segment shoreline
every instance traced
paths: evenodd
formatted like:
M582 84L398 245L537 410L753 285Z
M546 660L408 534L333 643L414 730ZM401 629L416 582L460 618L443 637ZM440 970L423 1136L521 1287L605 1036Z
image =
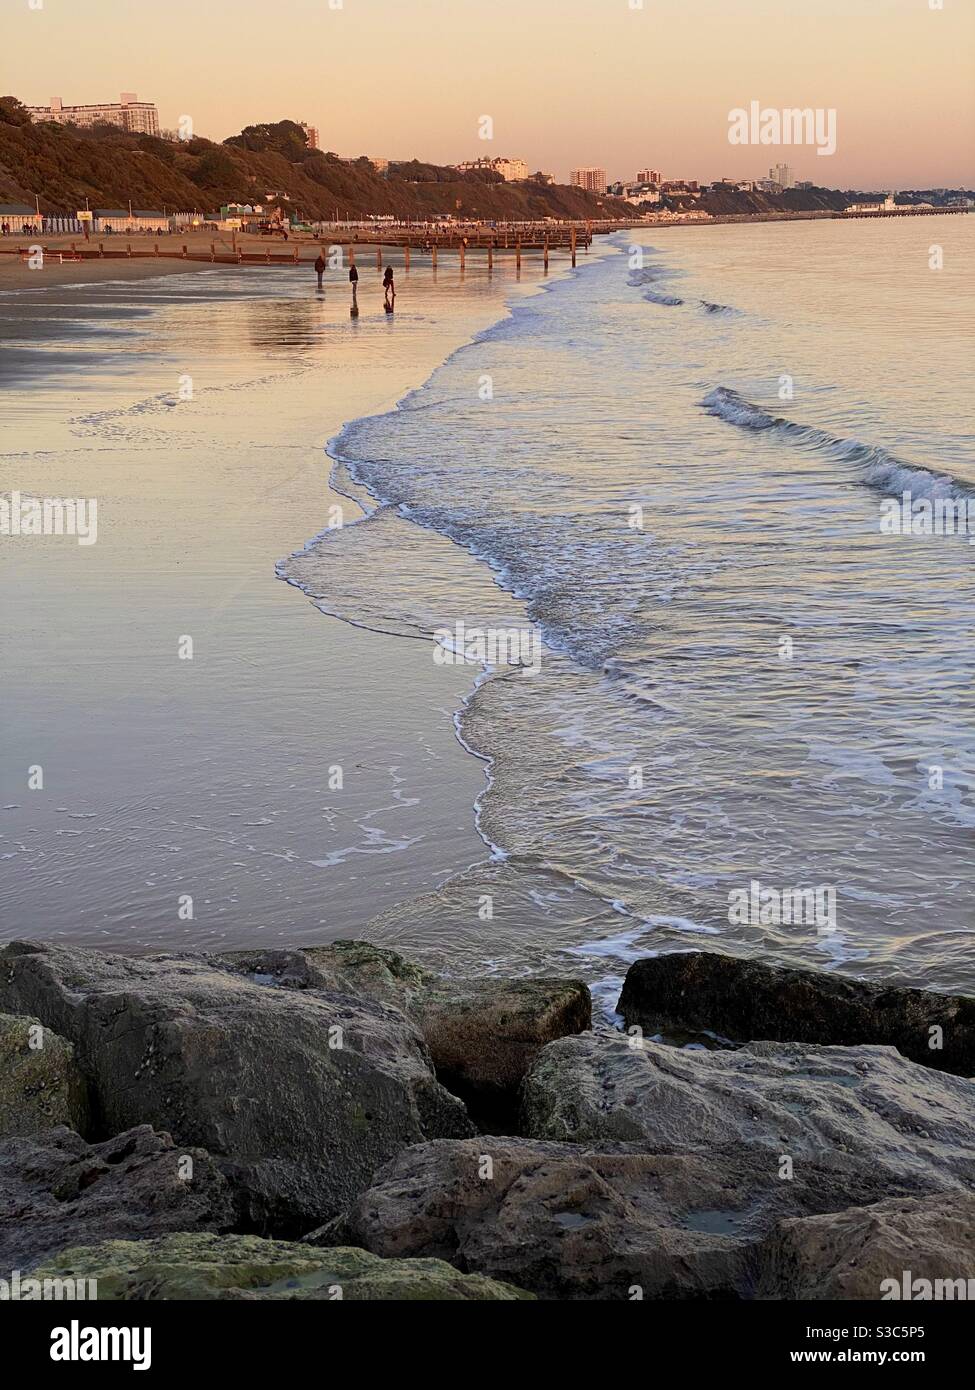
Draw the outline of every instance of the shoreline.
M391 646L389 638L335 616L320 625L318 612L310 605L296 604L288 586L279 583L274 564L280 556L308 543L306 538L316 525L320 527L328 516L330 505L348 505L348 499L331 489L329 482L334 461L328 454L324 459L318 451L321 446L310 450L300 440L326 431L329 437L334 436L345 422L385 411L411 391L419 388L450 352L473 338L476 334L497 321L511 293L523 294L529 287L529 281L518 287L512 278L509 286L507 277L499 277L493 291L474 274L469 274L466 286L445 270L436 290L427 272L414 266L411 277L403 282L408 289L406 301L401 296L397 327L399 334L421 334L424 344L423 355L418 355L420 338L416 339L417 349L407 347L408 338L404 337L402 349L396 349L396 364L390 359L388 347L381 348L371 373L363 376L361 363L357 366L354 390L343 389L341 399L326 407L328 397L318 398L322 388L331 389L329 375L307 377L308 385L316 385L310 396L304 381L310 365L295 364L294 370L286 369L284 375L269 379L270 385L261 388L262 394L273 393L267 400L278 400L273 413L291 421L288 451L292 453L299 471L293 478L308 501L296 512L293 498L280 518L290 532L289 538L274 539L265 523L260 529L260 546L270 562L266 571L250 562L241 563L236 556L226 555L231 570L239 573L239 578L231 581L231 591L238 586L245 586L243 593L258 596L262 591L261 612L267 607L266 617L271 621L273 613L280 615L272 621L277 640L269 646L270 637L255 638L253 629L249 628L245 642L234 636L234 642L239 644L239 659L264 670L269 660L268 650L275 651L280 647L280 664L309 670L302 678L302 685L310 684L310 691L320 688L326 691L335 686L335 675L328 676L328 665L314 678L310 673L312 668L331 658L334 672L334 653L347 652L343 667L342 687L349 687L349 695L343 697L343 723L348 725L349 737L358 725L363 695L353 696L350 691L363 679L375 708L367 721L370 726L380 720L388 729L391 724L390 713L382 714L398 686L398 700L406 696L411 709L406 722L410 727L417 726L423 761L418 765L415 754L410 753L402 771L410 769L407 783L414 796L422 790L423 803L427 808L422 829L411 833L406 827L416 816L409 812L409 804L397 790L402 773L392 773L386 794L376 791L362 809L366 814L362 822L365 838L357 849L354 843L313 857L320 860L326 869L322 883L329 882L336 872L340 882L348 878L351 894L355 878L355 853L383 853L392 855L391 859L367 859L362 863L385 871L382 878L388 878L390 869L402 858L405 867L411 861L417 866L412 876L391 892L389 886L382 890L378 881L365 912L355 906L355 898L351 895L344 913L336 916L333 905L329 910L332 931L345 931L393 903L408 900L417 893L435 885L483 857L483 847L473 823L473 808L482 780L482 761L472 757L456 738L452 717L469 692L470 674L462 670L437 674L424 649ZM78 914L72 910L68 916L56 911L54 915L60 919L64 915L64 935L60 938L98 945L100 936L106 946L124 949L151 949L153 942L172 945L181 939L187 945L203 946L216 944L221 934L228 944L241 944L259 941L268 934L269 925L258 900L245 909L246 926L242 932L238 927L228 934L226 924L216 938L212 934L216 921L209 926L199 918L177 933L172 927L160 931L160 924L147 934L137 909L133 924L140 928L133 940L124 923L92 934L92 928L68 927L68 922ZM330 293L318 300L311 290L306 301L299 288L297 299L274 295L241 305L240 313L258 314L262 323L266 314L277 314L275 306L308 305L300 311L326 315L330 335L337 329L343 334L354 332L355 336L348 339L349 350L362 354L354 343L362 341L362 327L372 324L386 335L392 326L386 323L382 313L371 313L371 297L361 298L363 317L351 330L341 326L347 312L341 290L336 294L330 284ZM359 745L354 762L357 767L362 761L362 749L366 750L365 769L376 761L377 750L390 742L390 753L396 740L391 741L387 733L377 740L373 733L364 734L361 729L356 737ZM330 823L340 846L349 838L343 827L349 813L336 807L330 814ZM314 723L301 736L310 768L319 760L315 751L316 735ZM248 708L253 704L260 706L259 679L247 675L242 688L246 693ZM311 933L320 932L322 921L320 904L317 913L310 905L303 914L306 930ZM282 892L275 914L289 916L295 911L291 894ZM76 814L91 815L91 806L77 806L75 798L62 792L59 799ZM205 584L199 596L209 609L216 601L218 611L226 605ZM53 470L49 490L52 494L71 490L55 480L60 467L47 464L44 472ZM137 261L132 280L153 278L147 273L158 268ZM470 845L470 851L463 851L452 861L442 862L452 843ZM86 623L89 629L100 623L99 612L105 603L87 610ZM378 828L391 818L403 824L403 829L393 836ZM166 308L165 312L174 328L182 321L177 316L190 310ZM278 804L276 796L266 807L262 817L260 802L255 803L256 820L267 820L268 809ZM354 787L349 787L341 800L342 807L355 805ZM205 570L213 566L212 546L200 553ZM432 879L423 880L423 862L431 860L436 871ZM245 612L238 599L226 614L237 613L236 630ZM169 434L179 421L178 414L168 414L163 426ZM206 401L207 386L197 411L205 408L203 416L197 415L198 421L206 421L209 410ZM113 906L108 898L92 905L100 909L95 920ZM290 931L284 920L271 932L273 936L284 937ZM19 814L8 809L4 819L4 831L9 839L12 815ZM435 337L424 325L431 310L435 316ZM370 804L377 814L386 806L383 819L369 822ZM191 326L194 319L207 312L204 307L194 310L185 322ZM218 630L210 622L207 632L207 646L211 645ZM21 804L25 799L15 793L3 796L6 802ZM449 836L445 833L450 827L451 808L456 808L457 823ZM39 936L45 929L39 917L31 929ZM213 511L220 516L226 504L213 501ZM289 779L286 775L278 778L283 796ZM94 492L105 492L93 476L90 480ZM250 622L259 622L261 633L266 629L256 611ZM394 676L379 674L382 666L398 673ZM109 416L116 414L124 426L125 409L121 413L109 411ZM411 843L430 846L426 849L410 850ZM138 388L144 396L150 384L148 380ZM253 486L260 487L260 472L254 474ZM281 848L290 857L293 852L284 841ZM227 696L215 697L216 706L223 704ZM100 558L106 553L101 545L95 548ZM271 811L271 816L285 814L283 809ZM430 820L430 812L435 803L439 808ZM52 386L54 403L58 400L57 388ZM213 397L214 405L220 401L219 389ZM124 916L132 922L133 914L130 908ZM381 699L377 698L377 690L387 690ZM335 377L336 386L342 387L342 378ZM256 407L264 411L271 408L269 404ZM450 708L441 709L445 697ZM406 328L414 320L419 327ZM181 456L178 451L173 457L177 463ZM189 625L185 617L180 620L181 625ZM356 782L365 775L361 772L356 775ZM309 338L309 344L313 351L314 339ZM64 267L68 271L76 271L77 267ZM388 339L390 348L397 339ZM312 364L309 369L314 373L318 370ZM185 578L192 581L192 570ZM337 799L324 797L326 803ZM245 674L249 666L245 665L241 669ZM435 693L439 690L443 692L439 699ZM8 861L8 871L15 866ZM175 487L178 496L182 485ZM400 703L400 720L404 706ZM440 712L446 717L440 723ZM468 289L473 291L468 302ZM253 544L253 536L246 544ZM160 321L157 331L163 329ZM334 898L334 889L328 896ZM469 784L469 796L465 791Z

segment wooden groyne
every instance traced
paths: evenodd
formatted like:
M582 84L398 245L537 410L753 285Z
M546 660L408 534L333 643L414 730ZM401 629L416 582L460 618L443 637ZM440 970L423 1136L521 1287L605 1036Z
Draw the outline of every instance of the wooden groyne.
M48 246L38 242L28 245L0 246L0 254L17 255L27 261L40 245L44 258L83 261L110 259L172 259L225 265L290 266L313 263L320 252L327 257L337 246L350 266L375 255L377 267L382 265L384 251L402 251L407 269L413 255L428 255L435 268L440 252L457 253L463 270L468 252L479 252L486 256L488 268L493 268L495 255L512 255L519 267L523 254L540 253L547 268L551 252L566 252L575 266L578 250L588 251L594 236L608 230L621 230L621 223L595 226L589 224L526 228L476 229L469 232L392 229L383 234L362 233L317 237L302 235L283 249L280 241L270 245L240 244L235 233L230 242L210 240L209 247L170 240L153 242L149 247L134 245L131 241L101 240L96 243L73 240L66 245Z
M491 271L497 255L512 257L519 270L525 254L540 254L547 270L551 253L566 253L575 267L579 250L587 252L595 236L625 231L682 227L813 220L867 220L892 217L963 214L970 210L965 207L921 208L907 206L873 212L848 212L826 209L756 213L674 216L653 220L544 224L529 223L467 228L424 228L352 229L339 226L326 229L321 236L298 232L288 244L234 232L229 240L179 242L178 233L146 246L114 238L94 242L75 240L52 247L41 243L0 245L0 255L15 255L27 262L40 244L44 257L56 261L147 259L181 260L218 265L269 267L311 265L321 252L327 257L338 247L347 265L364 264L374 256L376 267L382 268L384 252L401 252L408 271L413 256L427 256L435 269L442 253L456 253L463 271L468 253L479 253Z

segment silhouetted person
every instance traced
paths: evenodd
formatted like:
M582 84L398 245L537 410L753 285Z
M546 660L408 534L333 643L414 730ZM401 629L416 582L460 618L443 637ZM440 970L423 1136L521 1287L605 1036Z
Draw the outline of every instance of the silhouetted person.
M317 276L317 286L319 290L323 290L323 278L327 265L326 261L322 253L320 252L314 264L314 266Z
M392 312L395 305L395 295L394 274L391 266L387 266L383 277L384 297L384 301L387 312Z

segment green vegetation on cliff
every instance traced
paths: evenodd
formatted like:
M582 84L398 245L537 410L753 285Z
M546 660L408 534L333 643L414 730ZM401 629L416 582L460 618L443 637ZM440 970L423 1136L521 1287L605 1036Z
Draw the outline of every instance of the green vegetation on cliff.
M199 137L179 143L125 132L111 126L84 128L32 122L19 100L0 97L0 201L33 203L36 194L44 212L73 213L88 200L92 207L123 207L210 212L225 203L281 203L309 219L389 214L421 218L443 214L490 219L540 219L546 217L607 219L633 217L633 208L619 199L596 197L573 187L530 181L506 185L492 172L467 173L414 161L391 165L388 176L381 176L365 156L350 162L308 147L301 127L291 120L253 125L220 145Z

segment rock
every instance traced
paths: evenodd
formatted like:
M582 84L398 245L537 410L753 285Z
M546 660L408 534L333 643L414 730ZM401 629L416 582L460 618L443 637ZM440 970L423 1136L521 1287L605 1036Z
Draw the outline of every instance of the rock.
M361 941L341 940L326 945L289 950L254 950L223 953L220 958L232 968L267 982L298 989L316 988L355 994L406 1009L416 994L437 977L407 961L396 952Z
M781 1160L789 1159L796 1174L818 1171L837 1187L833 1208L893 1196L966 1189L975 1178L975 1083L918 1066L887 1047L844 1048L769 1042L751 1043L737 1051L680 1050L649 1042L634 1048L629 1037L586 1034L553 1042L541 1051L523 1087L526 1132L538 1138L596 1144L635 1140L651 1151L716 1153L721 1147L745 1144L753 1151L758 1183L776 1180Z
M645 1299L737 1297L751 1285L748 1262L751 1239L761 1227L751 1227L745 1208L754 1180L745 1156L715 1165L709 1155L650 1155L635 1145L609 1145L604 1148L512 1138L482 1138L463 1141L437 1141L407 1149L383 1169L345 1218L305 1237L311 1244L355 1243L385 1257L433 1257L521 1286L544 1298L628 1300L637 1286ZM741 1202L741 1227L711 1228L712 1213ZM794 1187L780 1183L774 1193L781 1214L801 1210Z
M108 1239L137 1239L173 1231L222 1231L233 1226L235 1212L230 1188L206 1152L176 1146L168 1134L159 1134L143 1125L99 1144L89 1144L68 1128L55 1128L33 1138L11 1138L0 1143L0 1269L30 1269L37 1261L69 1245Z
M242 1224L287 1236L300 1234L347 1207L380 1166L402 1148L428 1138L469 1136L474 1130L462 1104L436 1081L422 1037L401 1011L361 996L315 988L276 988L241 973L216 956L172 954L135 958L29 943L11 943L0 954L0 1006L34 1014L73 1043L97 1104L93 1122L107 1135L144 1122L171 1133L179 1144L207 1149L238 1190Z
M576 1034L591 1027L591 997L585 985L578 981L535 978L511 980L499 979L442 981L417 993L411 1009L429 1047L438 1077L448 1089L464 1098L473 1113L491 1128L511 1127L517 1115L519 1087L542 1046L555 1039Z
M770 1040L807 1042L825 1045L887 1044L921 1065L969 1077L975 1076L975 998L874 984L813 970L783 968L714 953L685 952L638 960L628 970L618 1007L628 1026L639 1025L649 1034L672 1029L709 1030L734 1041Z
M975 1248L975 1195L953 1193L914 1199L896 1199L819 1216L784 1221L769 1238L761 1252L762 1273L757 1296L795 1300L869 1300L932 1296L932 1291L914 1281L949 1281L952 1288L939 1296L969 1299L975 1296L975 1280L971 1254Z
M60 1125L83 1129L87 1121L86 1092L84 1079L76 1063L73 1048L66 1040L47 1029L35 1017L0 1014L0 1137L31 1134Z
M342 1248L319 1250L309 1246L240 1235L225 1236L176 1234L144 1242L115 1241L67 1249L33 1273L35 1278L96 1279L98 1301L163 1300L225 1300L388 1301L508 1301L529 1299L532 1295L477 1275L465 1275L439 1260L383 1260L361 1249Z
M806 1219L889 1201L892 1196L931 1199L931 1212L966 1198L975 1175L975 1084L917 1066L889 1048L846 1049L758 1042L735 1052L681 1051L652 1043L637 1049L627 1037L588 1033L559 1040L541 1050L525 1082L525 1116L535 1138L486 1137L421 1144L397 1154L345 1215L305 1237L313 1245L356 1243L383 1257L441 1258L554 1299L626 1299L635 1285L649 1299L790 1297L785 1255L773 1257L774 1241Z
M519 1088L539 1048L553 1039L583 1031L591 1026L591 1000L587 987L579 981L546 978L504 979L442 979L409 963L393 951L360 941L339 941L329 945L286 951L236 951L220 957L232 968L255 978L294 989L328 989L350 992L404 1009L422 1031L440 1082L466 1102L477 1119L490 1128L510 1127L517 1114Z

